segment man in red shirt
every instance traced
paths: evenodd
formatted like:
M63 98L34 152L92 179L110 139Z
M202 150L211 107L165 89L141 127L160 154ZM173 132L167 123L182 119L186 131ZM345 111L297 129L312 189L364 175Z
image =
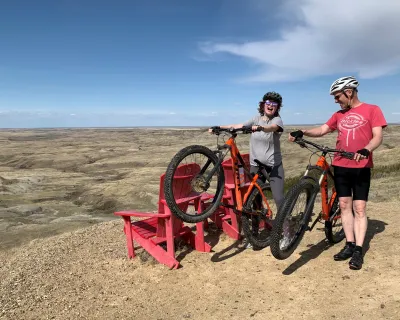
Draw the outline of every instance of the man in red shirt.
M362 269L363 259L362 247L367 229L366 204L369 192L373 162L372 151L376 149L381 145L383 137L382 129L388 125L381 110L378 106L361 102L358 97L358 81L352 76L338 78L331 86L330 94L334 96L335 103L339 104L341 109L333 114L331 118L322 126L312 129L295 131L289 134L289 140L292 141L301 136L320 137L337 129L338 133L336 148L350 152L356 152L353 161L335 154L333 162L335 186L339 200L342 221L346 239L346 246L337 254L333 256L336 261L342 261L351 258L349 264L350 269L357 270ZM354 206L354 217L352 210Z

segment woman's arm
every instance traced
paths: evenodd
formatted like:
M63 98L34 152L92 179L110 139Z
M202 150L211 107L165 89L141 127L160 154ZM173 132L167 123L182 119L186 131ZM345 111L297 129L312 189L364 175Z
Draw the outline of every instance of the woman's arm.
M233 124L229 125L225 125L219 127L221 128L224 129L235 128L233 129L238 129L243 127L243 124Z
M262 131L265 132L281 132L283 131L282 127L281 127L276 124L272 124L272 125L263 126L259 126L262 127Z
M230 124L232 125L228 125L218 126L223 129L228 129L232 128L236 129L244 127L243 126L243 124ZM209 133L213 133L212 129L211 128L209 129L208 130Z

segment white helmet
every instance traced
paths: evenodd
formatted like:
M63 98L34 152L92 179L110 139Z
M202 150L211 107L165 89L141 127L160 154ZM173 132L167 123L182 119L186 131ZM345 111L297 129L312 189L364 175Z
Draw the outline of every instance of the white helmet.
M357 88L359 84L355 77L351 76L346 76L348 77L342 77L333 82L333 83L330 88L330 93L331 95L335 92L343 90L349 88Z

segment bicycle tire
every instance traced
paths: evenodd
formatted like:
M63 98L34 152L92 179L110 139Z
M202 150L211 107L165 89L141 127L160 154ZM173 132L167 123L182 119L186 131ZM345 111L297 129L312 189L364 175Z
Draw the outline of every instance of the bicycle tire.
M263 248L267 247L270 243L270 237L271 233L268 233L264 239L258 239L254 236L251 224L246 214L242 214L241 218L242 222L242 227L244 235L253 246L257 248ZM259 188L254 188L252 192L248 198L244 207L244 211L252 211L252 205L256 198L260 193ZM270 191L271 189L269 184L260 184L261 189L264 191ZM257 217L255 214L253 218Z
M221 165L217 170L217 181L218 181L215 195L211 203L199 214L191 215L181 209L175 200L173 192L173 182L174 174L181 161L186 157L192 154L197 153L201 154L207 157L214 166L218 162L218 158L215 153L205 146L197 145L191 145L180 150L172 159L166 170L164 185L164 191L165 199L169 208L173 214L183 221L189 223L197 223L203 221L212 215L219 206L223 195L224 183L224 173Z
M282 204L281 205L275 220L274 227L271 234L270 247L272 255L277 259L282 260L287 259L296 249L300 243L309 224L314 205L315 198L318 192L318 187L316 183L309 179L301 179L298 183L293 186L287 193ZM286 249L281 248L280 240L286 218L292 212L293 208L297 201L299 196L305 190L307 197L304 215L301 219L300 228L296 233L292 241L291 240Z
M339 232L333 232L333 226L332 221L328 220L329 221L325 221L325 234L327 239L330 243L335 244L341 242L345 237L343 226ZM340 216L340 212L338 214L337 211L338 210L340 211L339 204L339 199L335 193L335 198L330 212L328 217L332 217L335 214Z

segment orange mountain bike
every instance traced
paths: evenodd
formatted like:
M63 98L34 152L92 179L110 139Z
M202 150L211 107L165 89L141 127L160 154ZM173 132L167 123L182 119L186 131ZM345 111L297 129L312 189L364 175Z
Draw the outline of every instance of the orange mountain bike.
M276 217L274 227L271 233L270 249L274 257L281 260L288 258L295 250L299 244L306 230L311 231L318 221L324 223L325 235L329 242L334 244L343 240L345 236L341 221L341 212L339 206L339 202L334 185L332 168L328 163L326 157L328 153L339 153L342 157L353 159L355 153L333 149L307 141L301 138L298 138L294 141L302 147L309 149L306 145L314 146L318 151L311 150L313 155L322 151L317 161L316 165L308 165L303 177L286 193L284 200ZM322 209L310 227L309 226L313 212L315 201L321 202Z
M255 159L259 169L257 173L251 174L240 153L235 141L238 131L247 134L253 133L251 127L243 127L239 129L224 129L217 127L212 127L212 132L218 136L217 143L217 150L213 151L202 145L192 145L184 148L174 156L166 170L164 186L165 199L172 213L185 222L196 223L204 220L211 216L219 206L224 205L221 201L224 193L225 179L222 163L226 155L230 152L233 168L236 203L230 207L235 213L241 215L241 221L244 235L254 246L262 248L269 245L269 237L272 226L272 220L273 214L267 198L271 198L271 190L269 184L261 182L269 179L264 172L269 168L259 161ZM184 186L191 189L191 195L200 195L204 205L202 211L189 211L187 207L180 206L173 194L179 192L177 183L179 179L175 175L177 168L190 163L197 165L185 166L192 171L185 174L193 177L189 186ZM223 144L219 144L220 135L228 138ZM246 176L249 183L245 184ZM182 176L182 169L178 173Z

